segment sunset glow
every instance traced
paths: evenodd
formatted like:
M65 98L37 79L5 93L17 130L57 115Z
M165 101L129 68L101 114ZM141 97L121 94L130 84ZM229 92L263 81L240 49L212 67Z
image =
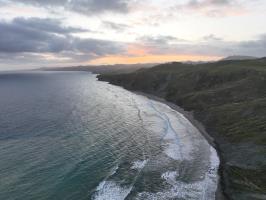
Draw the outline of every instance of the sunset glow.
M108 56L100 58L98 58L89 62L88 64L93 65L113 64L118 64L116 63L125 64L146 63L161 63L165 62L182 61L213 61L221 59L221 57L213 56L190 55L144 55L142 56L136 56L132 57L124 56Z
M266 34L265 17L266 2L262 0L251 1L243 0L193 0L147 0L143 1L135 0L76 0L42 1L32 0L28 1L10 0L0 0L0 70L20 68L33 68L41 66L64 66L93 64L146 63L156 63L176 61L209 61L232 55L244 55L262 57L266 55Z

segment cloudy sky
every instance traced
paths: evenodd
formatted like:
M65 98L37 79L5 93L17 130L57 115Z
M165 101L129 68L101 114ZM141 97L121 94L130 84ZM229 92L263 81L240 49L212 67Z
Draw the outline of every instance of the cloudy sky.
M227 55L235 55L266 56L266 0L260 0L22 0L0 0L0 70L30 68L48 66L63 66L95 64L99 64L164 62L190 60L194 61L201 60L216 60Z

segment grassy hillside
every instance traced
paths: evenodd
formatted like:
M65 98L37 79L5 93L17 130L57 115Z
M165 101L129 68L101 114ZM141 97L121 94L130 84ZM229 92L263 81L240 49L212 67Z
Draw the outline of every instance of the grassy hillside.
M156 65L157 64L152 63L149 63L145 64L125 64L107 65L95 65L81 66L63 67L45 68L41 68L37 70L50 71L88 71L97 74L118 74L131 73L140 69L149 68L150 68Z
M156 95L164 98L182 107L188 111L193 111L195 118L204 124L209 134L214 137L222 162L221 169L223 190L229 199L241 200L262 199L266 199L266 90L266 58L252 60L230 60L194 65L190 64L174 63L164 64L148 69L143 69L133 73L120 75L99 75L100 80L108 81L113 84L119 85L131 90L140 91Z

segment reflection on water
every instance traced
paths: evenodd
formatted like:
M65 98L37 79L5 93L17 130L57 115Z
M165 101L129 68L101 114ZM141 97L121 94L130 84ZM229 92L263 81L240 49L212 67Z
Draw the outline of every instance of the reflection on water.
M37 199L41 200L60 199L165 199L214 199L218 176L217 171L219 161L215 151L183 115L163 104L132 93L121 88L97 81L94 75L83 72L36 72L34 73L0 74L0 199L10 200L17 199Z

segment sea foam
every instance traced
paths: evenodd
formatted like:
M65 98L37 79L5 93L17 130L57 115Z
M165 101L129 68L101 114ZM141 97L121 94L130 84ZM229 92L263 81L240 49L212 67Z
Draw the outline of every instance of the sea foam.
M215 150L213 147L210 147L209 165L208 169L201 180L189 183L178 180L178 176L179 176L178 172L174 171L170 171L164 172L161 176L166 182L169 186L171 187L160 192L155 193L143 192L138 194L136 198L138 200L150 200L173 199L184 199L199 200L197 199L206 200L215 199L215 193L217 189L218 179L218 175L217 175L219 164L219 159Z
M97 190L95 195L93 199L96 200L123 200L127 197L130 192L132 188L124 187L121 186L113 181L104 181L100 183L96 190Z
M142 160L144 161L139 160L132 163L134 164L131 166L131 169L143 169L146 164L148 161L149 160Z

